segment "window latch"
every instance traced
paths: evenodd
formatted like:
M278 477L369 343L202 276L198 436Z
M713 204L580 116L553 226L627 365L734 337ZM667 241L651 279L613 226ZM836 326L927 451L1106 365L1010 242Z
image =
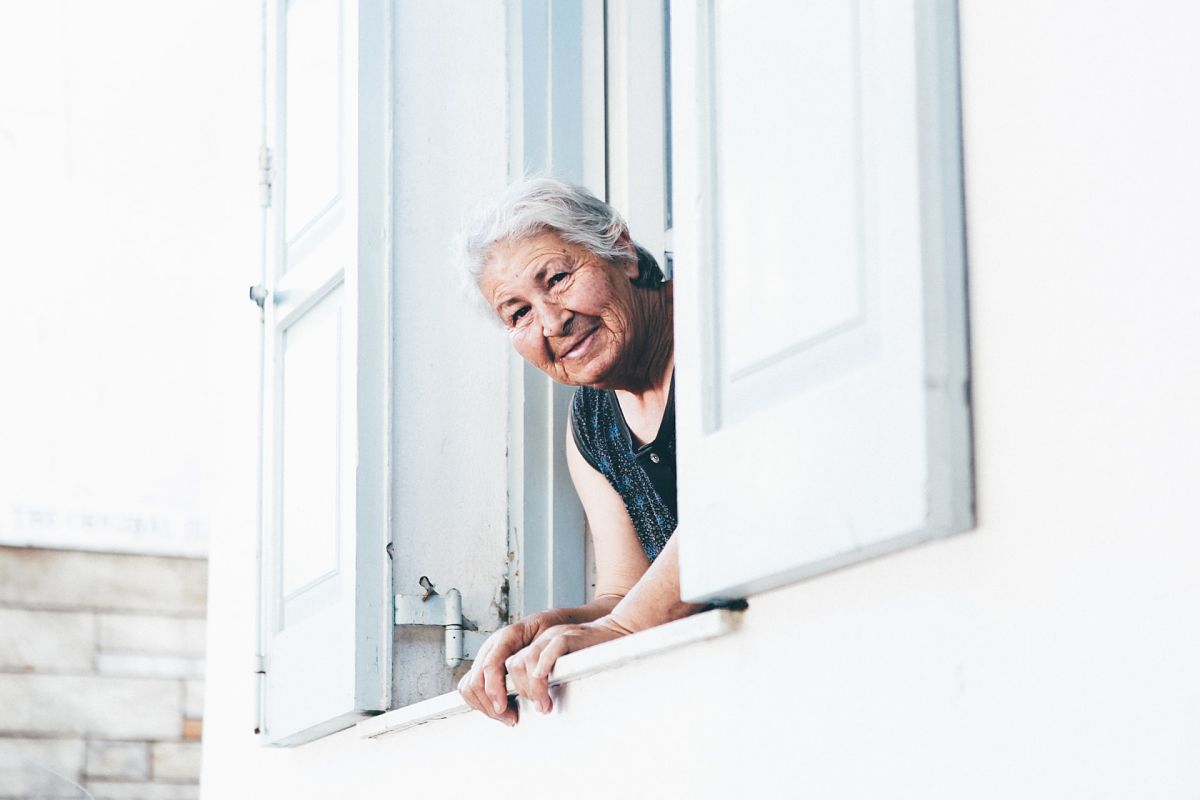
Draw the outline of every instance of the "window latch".
M449 667L456 668L464 661L474 660L476 654L490 632L480 632L463 617L461 594L456 588L451 588L444 594L438 593L427 577L422 575L419 582L422 592L418 594L395 594L394 599L394 624L398 626L418 625L443 627L445 631L446 662Z
M269 294L268 290L263 285L255 285L250 287L249 292L249 298L259 307L260 311L264 309L265 303Z

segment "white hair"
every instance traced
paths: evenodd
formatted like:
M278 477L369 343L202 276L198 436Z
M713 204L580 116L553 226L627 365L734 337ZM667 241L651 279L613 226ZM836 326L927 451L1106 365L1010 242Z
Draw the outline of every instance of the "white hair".
M460 249L471 292L478 298L478 282L494 247L501 243L521 241L547 232L553 232L567 242L584 248L599 258L612 263L627 263L636 258L639 270L635 285L651 287L661 284L664 279L659 264L649 252L634 242L634 255L620 241L622 235L629 235L628 225L615 209L582 187L551 177L533 177L513 183L497 201L485 209L465 228Z

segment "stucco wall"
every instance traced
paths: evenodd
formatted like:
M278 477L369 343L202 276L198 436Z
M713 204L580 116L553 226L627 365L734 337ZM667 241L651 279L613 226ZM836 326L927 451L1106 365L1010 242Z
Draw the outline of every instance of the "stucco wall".
M451 793L464 796L595 797L796 796L819 797L1194 797L1200 790L1200 588L1200 512L1192 499L1200 474L1200 271L1197 262L1200 117L1194 83L1200 68L1200 9L1179 3L1055 4L965 1L961 13L978 515L977 530L753 598L741 632L572 684L555 714L508 729L471 714L374 741L361 741L353 729L295 750L260 750L250 733L253 686L246 665L253 623L252 517L214 539L211 560L209 702L202 792L209 798L326 798ZM434 508L462 487L450 486L419 499ZM481 514L494 512L490 496L476 501Z

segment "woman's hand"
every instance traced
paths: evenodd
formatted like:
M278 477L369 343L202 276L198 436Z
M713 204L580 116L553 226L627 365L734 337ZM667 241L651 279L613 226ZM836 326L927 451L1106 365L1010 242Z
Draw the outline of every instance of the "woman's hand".
M687 616L700 610L702 606L680 600L678 549L678 535L674 535L668 542L658 557L627 594L606 613L590 622L549 626L526 647L508 659L506 664L520 695L526 697L543 713L553 708L548 689L548 679L557 659L566 654Z
M608 615L594 621L581 624L559 625L547 628L526 647L506 660L507 672L512 676L519 694L531 701L540 712L547 713L552 709L552 702L549 692L548 679L557 660L564 655L629 634L629 630Z
M673 536L655 561L625 596L605 595L582 607L541 612L498 631L482 647L471 670L459 684L459 692L469 705L510 726L516 724L517 710L508 706L504 672L511 674L519 694L528 699L543 713L553 708L548 688L548 679L558 658L566 654L695 613L703 607L681 601L679 592L678 537Z
M536 639L543 629L543 615L531 615L530 617L502 628L487 639L481 647L470 671L459 681L458 690L467 704L493 718L510 726L515 725L517 720L517 711L508 704L505 674L505 662Z
M506 686L506 661L536 641L549 629L556 627L572 627L595 620L609 613L621 598L616 596L602 596L581 607L557 609L535 613L501 629L488 638L481 647L470 670L459 683L458 691L468 705L507 725L514 725L518 719L516 709L509 707Z

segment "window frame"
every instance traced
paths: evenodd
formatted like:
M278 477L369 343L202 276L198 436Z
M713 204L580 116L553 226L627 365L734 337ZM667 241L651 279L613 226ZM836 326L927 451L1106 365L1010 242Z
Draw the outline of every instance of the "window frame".
M671 120L670 73L680 74L678 53L671 53L672 26L678 6L711 8L711 2L640 3L635 0L608 0L599 4L559 4L546 0L521 0L507 5L509 79L509 180L546 171L587 186L625 212L635 236L652 229L654 239L645 243L669 271L671 262L673 213L679 194L670 163L679 131ZM567 469L563 449L573 388L555 384L510 350L507 364L508 622L544 609L583 604L587 596L585 520ZM391 70L391 19L384 11L382 69L371 88L384 122L390 119L394 85ZM363 209L378 229L392 228L391 177L382 181L376 207ZM377 465L383 475L381 495L388 542L394 539L389 490L394 478L391 461L385 453ZM947 465L956 503L970 493L969 446L964 480L962 462ZM382 439L392 447L393 410L390 377L372 384L386 397ZM392 662L402 646L392 631L386 668L386 710L401 710L391 702ZM388 243L381 280L388 299L396 263ZM953 198L960 174L942 174L939 199ZM951 223L946 231L924 231L952 248L956 230ZM654 124L636 124L658 95ZM391 301L384 315L385 341L391 342ZM391 350L383 346L384 376L390 376ZM936 156L945 142L925 141L923 145ZM394 589L391 564L386 564L387 586ZM386 148L387 176L392 175L390 148ZM965 361L965 349L946 357ZM643 78L658 71L660 81ZM644 168L652 157L656 166Z

